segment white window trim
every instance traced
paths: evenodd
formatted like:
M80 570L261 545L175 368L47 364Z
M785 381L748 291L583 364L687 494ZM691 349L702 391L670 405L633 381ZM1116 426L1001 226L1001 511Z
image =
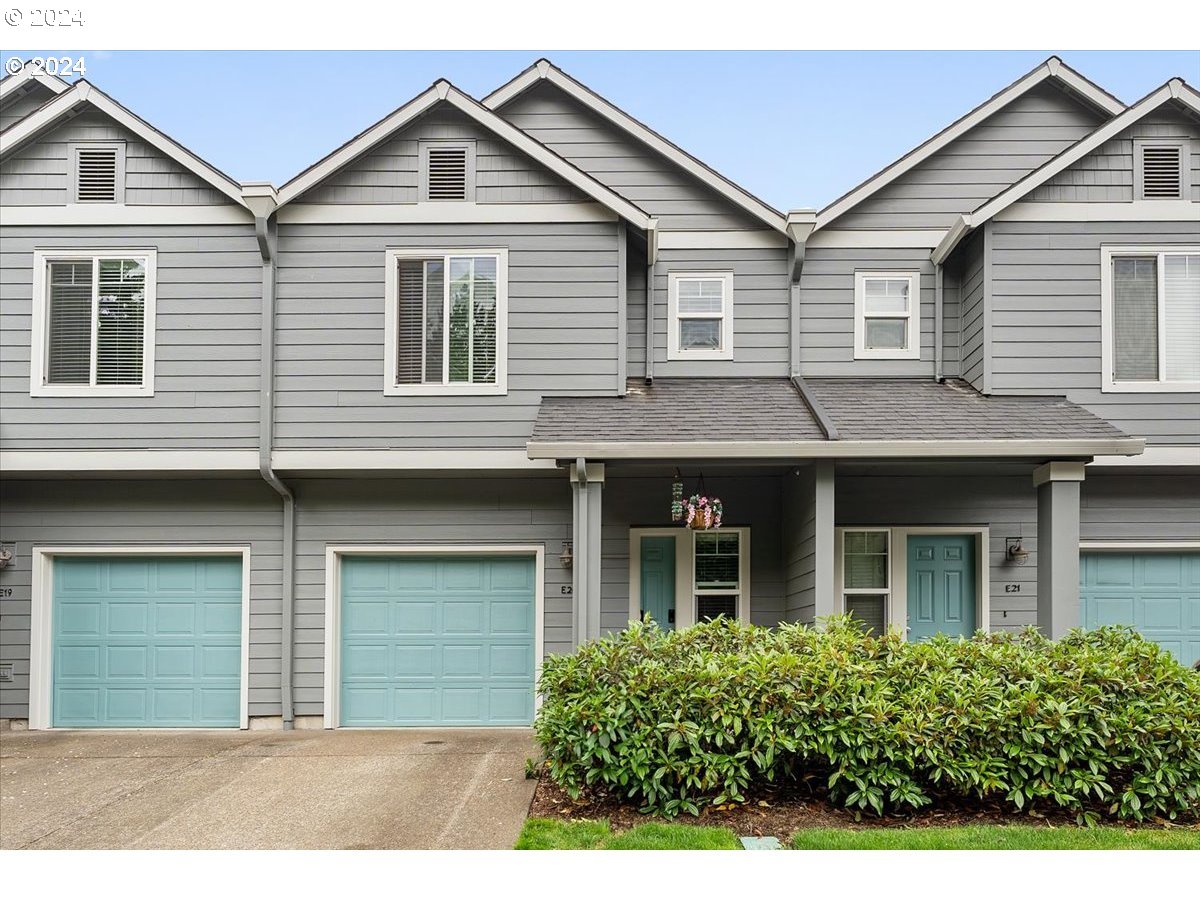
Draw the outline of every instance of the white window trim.
M641 559L640 550L642 537L675 537L675 606L676 614L675 629L680 630L696 624L697 618L695 579L695 540L696 530L674 526L670 527L634 527L629 529L629 621L639 621L641 616ZM723 526L719 532L737 532L739 536L739 583L737 615L739 620L746 623L751 622L751 557L750 552L751 530L750 526L734 527Z
M920 359L921 272L915 270L899 271L888 271L856 270L855 275L854 304L854 359ZM865 348L865 286L867 281L878 279L907 279L910 284L905 349L899 349ZM897 314L871 318L901 318Z
M476 196L476 142L472 140L447 140L421 140L419 146L418 202L435 204L448 203L474 203ZM429 150L435 147L439 149L451 149L460 148L465 151L465 185L464 198L460 200L433 199L428 196L429 182Z
M889 532L888 550L889 556L888 572L890 591L862 589L861 593L877 594L888 593L885 620L890 628L896 628L907 641L908 629L907 590L907 539L909 535L972 535L976 537L976 628L990 633L990 534L988 526L964 525L960 526L840 526L835 529L835 608L839 614L846 614L844 579L844 541L846 532L879 531Z
M1164 266L1161 259L1164 254L1200 254L1200 245L1157 245L1102 245L1100 249L1102 330L1101 389L1103 393L1181 393L1200 392L1200 382L1142 381L1115 381L1114 376L1115 355L1113 334L1114 328L1113 279L1112 275L1113 257L1158 255L1157 271L1158 275L1159 378L1164 374L1165 358L1165 319L1162 315Z
M249 664L251 585L251 548L245 545L71 545L67 546L33 546L31 554L31 590L29 728L33 730L48 730L53 728L51 715L53 646L53 563L56 558L70 556L238 556L242 562L240 729L249 728Z
M32 284L30 395L36 397L149 397L154 395L156 296L157 280L156 249L104 248L92 249L60 248L35 250ZM142 361L142 384L134 385L49 384L46 380L49 330L46 319L49 310L47 273L50 261L78 259L92 259L94 267L97 259L139 258L145 260L145 281ZM95 339L95 323L93 319L92 356L96 354Z
M734 338L733 317L733 273L729 271L688 271L684 272L669 272L668 278L667 360L730 360L734 359L733 342ZM678 285L681 280L719 280L723 281L723 294L721 320L721 350L681 349L680 344L678 297ZM683 318L716 318L712 315L687 315Z
M445 249L389 248L386 254L384 338L384 361L385 365L383 391L385 396L474 396L505 395L507 391L508 347L507 337L508 289L508 251L504 248L455 248ZM494 383L413 384L397 384L398 370L398 262L402 259L423 259L439 256L494 256L497 260L496 335L496 379ZM446 274L444 290L448 292L450 279Z
M535 712L541 703L541 696L537 691L544 659L545 593L545 544L409 544L390 545L360 544L327 545L325 556L323 726L327 729L356 727L339 725L341 622L341 562L348 556L405 556L418 555L441 556L522 556L532 558L535 566L534 686L535 696ZM512 727L508 726L476 726L481 727Z
M1134 201L1160 203L1166 202L1171 203L1187 202L1191 200L1190 170L1191 166L1190 151L1190 139L1183 137L1176 138L1134 138ZM1144 197L1144 158L1143 153L1146 148L1161 148L1178 148L1180 161L1180 194L1179 198L1155 197Z
M125 204L126 181L126 145L124 141L80 141L68 143L69 170L68 205L78 207L104 207L110 209L114 206L121 206ZM78 153L82 149L115 150L115 180L114 201L82 201L78 199L79 169Z

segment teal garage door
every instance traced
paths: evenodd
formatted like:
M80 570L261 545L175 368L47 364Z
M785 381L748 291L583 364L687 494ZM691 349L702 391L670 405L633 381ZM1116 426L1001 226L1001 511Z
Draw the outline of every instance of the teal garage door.
M1200 657L1200 553L1137 552L1086 552L1081 554L1081 594L1083 626L1088 629L1110 624L1130 625L1143 635L1171 652L1185 665L1193 665Z
M52 724L63 727L239 727L240 721L242 621L242 563L240 557L108 557L57 557L53 564Z
M341 602L340 724L344 726L527 725L532 721L534 694L535 570L532 558L510 556L348 557L342 561Z

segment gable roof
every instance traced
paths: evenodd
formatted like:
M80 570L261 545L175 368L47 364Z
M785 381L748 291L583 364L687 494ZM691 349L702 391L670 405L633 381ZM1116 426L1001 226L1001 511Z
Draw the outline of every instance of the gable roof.
M933 261L940 265L969 233L1111 139L1165 104L1172 101L1182 104L1200 116L1200 93L1181 79L1175 78L1161 86L1057 155L1010 187L968 214L963 215L947 233L932 255Z
M890 165L838 198L818 212L816 230L826 227L835 219L921 163L1018 98L1044 82L1051 80L1109 117L1118 115L1126 109L1121 101L1065 64L1057 56L1053 56L1005 88Z
M70 84L56 75L51 75L45 72L43 68L27 62L18 73L11 75L0 80L0 101L7 99L15 92L19 91L24 92L33 88L31 82L48 89L56 95L64 92L69 89Z
M136 135L231 198L236 203L244 206L241 185L127 109L87 81L80 80L26 117L17 122L0 134L0 157L8 156L38 136L76 114L83 106L90 106L105 114Z
M590 110L652 149L739 207L777 231L786 233L785 215L741 187L570 76L543 57L481 101L489 109L496 110L542 81L553 84Z
M278 191L280 207L294 200L332 174L371 149L439 103L447 103L618 215L641 229L652 229L655 221L649 214L607 187L442 78L420 94L284 184Z

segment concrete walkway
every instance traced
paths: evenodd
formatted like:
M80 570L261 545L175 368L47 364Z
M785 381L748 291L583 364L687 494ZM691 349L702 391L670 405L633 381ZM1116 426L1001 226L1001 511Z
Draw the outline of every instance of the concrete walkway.
M212 731L0 732L0 848L313 849L508 849L516 841L536 783L524 779L524 759L536 753L529 729L397 730L369 731L218 732Z

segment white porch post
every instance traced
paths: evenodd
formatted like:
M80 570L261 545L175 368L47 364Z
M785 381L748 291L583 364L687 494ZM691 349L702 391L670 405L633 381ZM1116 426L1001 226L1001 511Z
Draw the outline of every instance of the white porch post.
M1080 484L1084 478L1085 463L1077 461L1054 461L1042 465L1034 471L1033 480L1037 493L1037 623L1040 630L1050 638L1057 639L1081 624L1079 543L1080 539Z
M588 463L581 459L570 466L573 502L573 568L572 575L574 603L574 633L576 645L600 636L600 615L602 490L604 479L604 463Z

